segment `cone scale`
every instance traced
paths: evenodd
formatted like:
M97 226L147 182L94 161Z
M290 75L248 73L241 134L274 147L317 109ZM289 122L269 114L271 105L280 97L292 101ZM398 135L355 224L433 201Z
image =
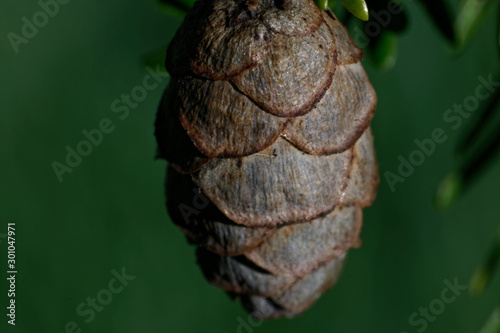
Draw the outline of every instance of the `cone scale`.
M167 207L171 219L197 248L198 262L207 280L224 290L233 298L239 298L247 311L260 318L293 317L305 311L327 290L335 284L341 273L349 248L359 246L363 208L373 204L379 180L370 124L376 105L376 95L361 64L363 53L355 44L333 13L319 10L312 0L263 0L247 1L221 0L199 0L187 16L168 47L166 63L171 79L158 109L155 132L160 156L169 162L166 185ZM197 208L185 208L197 203Z

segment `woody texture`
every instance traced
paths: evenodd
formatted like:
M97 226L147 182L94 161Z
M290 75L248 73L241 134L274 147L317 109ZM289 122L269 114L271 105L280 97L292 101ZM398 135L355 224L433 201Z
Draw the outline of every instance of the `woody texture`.
M355 44L344 27L331 12L319 10L312 0L199 0L188 14L168 47L166 65L171 78L158 110L155 130L159 155L169 163L166 185L167 207L171 219L197 248L198 262L207 280L226 291L231 297L240 299L246 310L259 318L293 317L305 311L339 279L349 248L359 246L363 208L373 204L379 180L370 124L376 105L376 95L361 64L363 53ZM192 203L194 198L205 198L196 210L187 211L181 208Z

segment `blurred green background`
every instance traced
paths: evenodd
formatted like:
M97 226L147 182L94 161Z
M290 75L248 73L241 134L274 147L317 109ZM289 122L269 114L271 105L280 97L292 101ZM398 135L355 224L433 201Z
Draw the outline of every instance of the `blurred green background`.
M247 315L239 304L205 281L195 262L194 250L167 217L163 186L167 162L155 159L156 146L153 130L156 108L168 79L164 79L123 121L111 108L113 101L142 83L146 73L143 56L166 45L181 22L178 18L161 15L152 1L70 1L31 39L15 53L6 35L11 32L21 35L22 17L31 18L40 8L36 1L3 0L0 5L1 63L0 90L0 234L7 233L7 222L15 221L17 254L16 327L7 324L7 243L0 235L0 332L64 332L68 322L74 321L83 332L188 332L217 333L245 332L237 318L247 321ZM298 318L270 321L253 328L251 332L336 332L413 333L423 326L410 325L409 316L440 296L446 279L467 285L478 265L484 261L491 249L500 220L500 162L497 157L463 196L446 212L435 211L432 201L437 184L448 171L456 167L454 155L455 145L470 118L455 131L442 118L445 111L474 93L479 77L498 73L496 17L490 14L464 53L458 56L437 31L422 7L416 1L405 3L410 17L409 28L400 38L398 61L391 71L381 72L367 59L364 63L380 99L373 126L382 179L376 204L365 211L362 248L351 251L341 281L322 297L313 308ZM478 333L500 299L500 279L496 274L482 296L475 298L464 292L427 326L426 332ZM413 140L428 138L435 127L442 127L449 137L409 178L392 192L383 177L384 171L397 172L399 154L407 157L416 147ZM110 118L115 129L59 183L51 165L55 161L64 163L67 146L75 147L84 137L82 131L96 129L103 118ZM122 271L136 277L89 323L75 311L79 305L108 287L113 270Z

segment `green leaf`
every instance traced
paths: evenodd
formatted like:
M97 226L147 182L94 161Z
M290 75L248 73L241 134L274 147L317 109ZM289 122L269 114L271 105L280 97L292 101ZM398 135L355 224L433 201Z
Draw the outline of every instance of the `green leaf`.
M484 293L484 291L489 283L491 276L490 271L486 269L487 268L480 266L475 272L469 284L469 292L472 297L478 297Z
M496 90L489 98L488 104L483 108L477 110L470 122L474 124L469 131L464 134L457 146L457 152L461 154L465 154L472 149L474 145L478 143L482 134L487 133L488 129L494 124L497 109L500 104L500 90ZM496 77L499 78L498 74Z
M364 21L367 21L369 18L369 14L367 5L365 1L366 0L341 0L343 4L349 12L350 12L355 16Z
M500 104L500 91L498 91L490 97L490 99L484 109L476 111L475 117L476 119L471 130L465 133L464 138L460 140L457 146L457 152L460 159L459 167L453 173L460 183L459 191L449 191L453 188L452 183L449 179L441 184L437 192L436 199L436 207L443 209L448 208L455 200L460 195L473 185L476 180L494 163L492 163L500 154L500 113L498 108Z
M381 70L389 70L395 65L397 57L398 51L398 39L397 34L391 31L385 30L370 44L370 50L372 59L377 67Z
M494 309L494 310L481 330L480 333L500 333L500 306L499 306Z
M473 182L478 177L489 167L500 152L500 121L490 128L491 129L489 133L480 143L477 148L469 154L465 160L464 164L461 168L463 176L467 186Z
M459 43L458 46L461 47L465 46L469 41L479 26L484 20L486 14L490 11L491 7L497 0L462 0L455 23L455 29Z
M492 277L498 267L500 260L500 230L499 228L495 241L491 250L485 262L481 266L477 268L469 284L469 290L471 295L475 297L482 295L484 291L490 283Z
M315 2L318 8L322 10L327 10L329 7L329 1L327 0L315 0Z
M442 0L421 0L422 3L430 16L443 35L451 42L454 43L456 40L456 36L454 28L453 20L453 16L449 7L446 1Z
M435 195L434 204L436 208L440 210L444 210L450 207L456 200L462 192L463 184L463 177L460 171L454 171L446 175L444 179L439 184Z

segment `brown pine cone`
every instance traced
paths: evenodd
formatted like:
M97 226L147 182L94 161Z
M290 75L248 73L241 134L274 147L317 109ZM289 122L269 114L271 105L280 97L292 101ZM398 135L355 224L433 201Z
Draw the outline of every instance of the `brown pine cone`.
M168 211L174 222L198 248L198 261L207 279L233 296L240 297L246 309L258 318L269 318L298 315L312 305L339 277L349 248L358 245L362 219L362 208L373 203L379 179L370 126L376 104L376 96L360 63L364 55L348 35L347 31L331 12L320 11L311 0L199 0L187 16L168 48L166 66L172 77L158 111L155 133L158 141L160 155L170 163L166 186Z

